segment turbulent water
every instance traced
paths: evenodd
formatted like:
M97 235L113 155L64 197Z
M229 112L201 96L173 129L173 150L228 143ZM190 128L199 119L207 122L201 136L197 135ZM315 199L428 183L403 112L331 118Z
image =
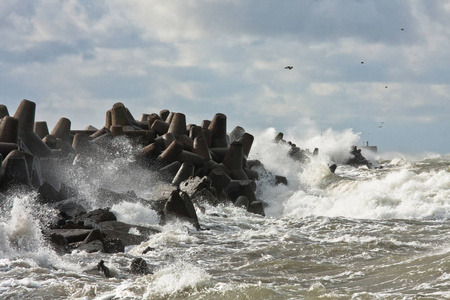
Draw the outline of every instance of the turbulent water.
M320 147L320 154L305 165L289 159L287 146L271 143L275 131L270 129L257 135L249 158L259 159L270 172L287 177L289 186L274 186L269 178L261 174L256 195L267 204L265 218L231 206L206 207L205 213L197 211L202 230L198 231L188 223L178 222L159 227L157 213L142 204L124 201L110 206L121 222L158 227L162 232L148 237L146 242L126 249L125 254L89 254L77 251L59 257L42 236L40 229L52 214L50 208L36 205L35 195L18 193L7 198L0 219L0 299L437 299L450 298L450 221L450 157L432 154L409 158L399 153L365 154L379 169L358 168L339 165L348 155L348 149L359 137L351 132L327 132L312 138L294 140L302 148ZM158 179L143 169L129 168L131 154L101 164L89 174L68 174L83 196L83 204L89 208L105 207L93 196L92 186L100 186L120 192L132 190L141 198L152 199L152 188ZM137 257L144 257L154 272L150 275L133 275L128 272L130 262ZM108 279L95 268L102 258L114 276ZM339 164L334 175L327 167L334 161ZM125 153L132 154L132 147L124 144ZM142 254L148 246L156 250Z

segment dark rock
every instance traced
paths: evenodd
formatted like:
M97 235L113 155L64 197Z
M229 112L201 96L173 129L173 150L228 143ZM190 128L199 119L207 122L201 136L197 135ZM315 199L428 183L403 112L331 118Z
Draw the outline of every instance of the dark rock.
M234 203L234 206L239 207L241 207L247 210L248 210L249 206L249 199L247 197L243 196L239 196Z
M48 182L44 182L39 188L38 191L39 196L40 194L41 202L44 203L54 203L62 200L61 194L50 184Z
M186 162L182 164L172 181L172 185L177 186L179 185L186 180L187 180L194 175L194 165Z
M86 215L82 216L82 218L89 219L96 223L98 223L108 221L116 221L117 219L115 215L108 209L100 209L102 208L88 212Z
M348 160L347 160L346 164L356 167L364 165L371 169L373 167L372 163L367 160L361 153L361 149L359 149L355 146L353 146L351 151L350 153L354 156Z
M145 260L141 258L136 258L131 262L130 269L131 274L142 275L152 274L152 273L149 269L147 264Z
M208 177L201 177L203 178L197 177L192 177L182 182L181 183L179 187L181 191L185 192L191 197L200 190L207 189L210 187L211 183Z
M106 278L110 278L112 277L110 272L109 268L106 267L103 260L101 260L97 265L97 269L103 272Z
M203 190L197 191L193 194L191 198L193 203L197 203L198 205L207 204L214 206L216 206L225 201L222 201L212 193L209 189L205 188Z
M265 216L263 204L262 202L258 200L259 201L254 201L249 204L248 211L249 212L256 214L258 214L262 216Z
M287 178L283 176L276 175L275 178L275 184L277 185L282 184L287 186L288 185Z
M88 253L103 252L105 252L104 246L102 242L98 240L95 240L91 242L86 244L82 244L77 247L77 250L84 251Z
M125 252L125 245L123 241L117 238L111 239L113 238L108 238L104 240L105 252L110 253L121 253Z
M97 241L96 240L103 242L101 243L104 244L104 237L99 229L93 229L83 241L83 244L87 244L93 241Z
M150 247L148 247L145 249L144 250L142 253L143 254L145 254L151 251L155 251L156 249L149 246Z
M81 242L86 239L86 237L90 234L92 230L88 229L53 229L49 231L49 236L59 239L63 239L67 240L68 243L72 243Z
M335 173L335 171L337 167L337 165L335 164L331 164L333 165L329 166L330 171L333 173Z
M55 233L53 233L48 236L48 238L52 245L54 250L61 255L69 252L68 247L69 244L66 238L62 235Z
M81 205L77 203L72 200L68 199L61 202L58 202L55 206L55 207L68 216L73 219L80 217L82 215L87 213L86 209Z
M166 203L164 210L165 214L173 214L179 217L184 217L191 221L197 229L200 227L195 209L191 200L185 192L183 198L178 191L173 191L170 196Z
M107 239L117 239L121 241L124 246L136 245L142 242L147 240L148 236L156 233L161 232L155 228L133 225L132 225L118 221L108 221L106 222L102 222L98 224L98 227ZM136 228L142 235L138 235L129 233L131 228Z

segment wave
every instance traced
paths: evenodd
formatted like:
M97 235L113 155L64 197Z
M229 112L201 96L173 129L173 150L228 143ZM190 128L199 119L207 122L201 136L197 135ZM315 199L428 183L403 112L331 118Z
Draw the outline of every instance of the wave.
M368 219L448 219L450 215L450 156L443 156L433 153L427 153L420 156L400 155L396 153L376 153L367 157L382 168L370 171L365 167L355 168L339 164L344 159L350 148L357 140L358 135L348 130L341 132L329 130L324 134L295 142L301 148L311 148L315 145L319 146L320 154L306 163L298 163L287 156L288 147L272 143L270 138L276 134L272 128L260 134L257 138L253 157L262 161L266 168L274 173L286 176L289 182L288 186L271 186L261 181L260 191L264 201L268 203L267 215L278 217L287 216L297 218L313 215L317 216L359 218ZM334 175L327 167L336 161L339 165ZM323 147L323 143L330 143L332 147Z

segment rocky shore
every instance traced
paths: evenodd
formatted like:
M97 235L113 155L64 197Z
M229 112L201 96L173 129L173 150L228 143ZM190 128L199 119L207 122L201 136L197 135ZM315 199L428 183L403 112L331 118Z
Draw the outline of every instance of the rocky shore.
M118 221L110 206L125 200L142 203L157 212L160 225L174 218L181 219L191 223L198 230L204 229L197 215L198 210L204 212L204 204L219 205L234 205L264 217L264 203L255 194L260 173L268 176L273 185L288 184L286 177L270 174L259 161L248 159L255 138L239 126L227 133L227 117L219 112L210 120L205 120L199 125L186 123L185 114L163 110L158 113L142 114L140 120L135 119L123 103L116 103L106 113L105 126L99 129L89 126L84 130L71 130L71 120L62 117L50 132L46 122L35 122L36 103L24 99L11 117L6 106L0 104L0 153L1 157L0 206L6 205L8 195L19 190L35 193L37 201L51 209L54 215L50 224L40 229L59 253L66 253L76 249L91 252L115 253L125 251L125 247L143 242L147 236L158 232L157 227L132 225ZM121 193L97 185L89 176L95 170L97 161L107 161L118 155L130 155L130 164L156 174L160 180L153 188L153 199L140 198L131 190ZM96 196L104 207L88 211L80 200L82 196L72 184L69 170L76 170L77 174L85 174ZM273 142L289 144L290 148L289 155L300 163L307 161L319 152L317 148L312 152L301 149L294 144L283 139L283 133L278 133ZM121 139L131 143L138 152L128 153L115 142ZM354 157L349 163L355 165L367 163L355 147ZM330 169L333 173L337 165L330 165Z

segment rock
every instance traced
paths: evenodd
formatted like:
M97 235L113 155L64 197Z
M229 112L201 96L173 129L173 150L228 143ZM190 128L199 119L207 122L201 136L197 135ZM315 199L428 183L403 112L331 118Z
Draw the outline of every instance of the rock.
M59 240L64 239L69 243L72 243L81 242L86 239L86 237L90 234L92 230L88 229L54 229L49 231L49 236Z
M103 260L101 260L97 265L97 269L101 271L102 271L106 278L111 278L112 276L110 272L109 268L106 267Z
M41 199L42 204L43 203L54 203L62 200L61 194L50 184L46 182L44 182L40 187L38 190L38 193Z
M254 201L250 203L248 208L248 212L255 213L253 214L258 214L262 216L265 216L263 205L264 204L260 201Z
M373 168L372 162L371 164L361 153L361 149L359 149L355 146L353 146L351 152L350 152L354 157L347 160L346 164L356 167L364 165L371 169Z
M98 209L91 211L80 217L84 219L89 219L96 223L98 223L108 221L116 221L117 219L115 215L108 209Z
M56 233L53 233L48 236L48 238L52 245L54 250L59 254L62 255L69 252L69 244L67 240L64 236L61 235Z
M194 165L190 163L186 162L182 164L172 181L172 185L177 186L181 185L180 184L194 175Z
M58 209L68 216L71 219L75 219L81 216L82 215L87 213L86 209L81 205L69 199L70 200L65 200L60 202L55 205L55 208Z
M282 184L287 186L288 185L287 178L283 176L276 175L275 178L275 185L277 185Z
M239 207L241 207L247 210L248 210L249 206L249 199L247 197L243 196L239 196L234 203L234 206Z
M191 197L196 193L201 190L210 188L211 183L207 176L201 178L196 176L197 177L192 177L182 182L181 183L179 187L181 191L185 192Z
M149 246L141 253L144 254L145 254L151 251L155 251L156 249Z
M105 235L105 241L111 240L111 244L116 243L112 240L120 240L123 246L137 245L147 240L149 235L151 235L160 232L160 231L154 228L146 227L142 226L132 225L118 221L109 221L105 222L98 223L98 228L100 229L101 233ZM138 235L129 233L131 228L136 228L142 235ZM113 250L107 248L114 245L106 247L108 252Z
M199 224L197 215L195 209L191 200L185 192L183 198L178 191L174 190L171 194L165 205L164 212L167 214L172 214L177 216L186 218L193 223L198 230L200 226Z
M333 173L335 173L335 171L337 167L337 165L335 164L331 164L333 165L329 166L330 171Z
M220 204L225 202L218 199L209 189L205 188L203 190L197 191L193 194L191 198L193 203L197 203L198 205L207 204L214 206L216 206Z
M105 250L102 242L97 240L96 240L86 244L82 244L76 248L78 249L76 250L84 251L88 253L103 252L105 252Z
M147 264L145 260L141 258L135 258L131 263L130 267L130 271L132 274L141 275L153 274L149 269Z

